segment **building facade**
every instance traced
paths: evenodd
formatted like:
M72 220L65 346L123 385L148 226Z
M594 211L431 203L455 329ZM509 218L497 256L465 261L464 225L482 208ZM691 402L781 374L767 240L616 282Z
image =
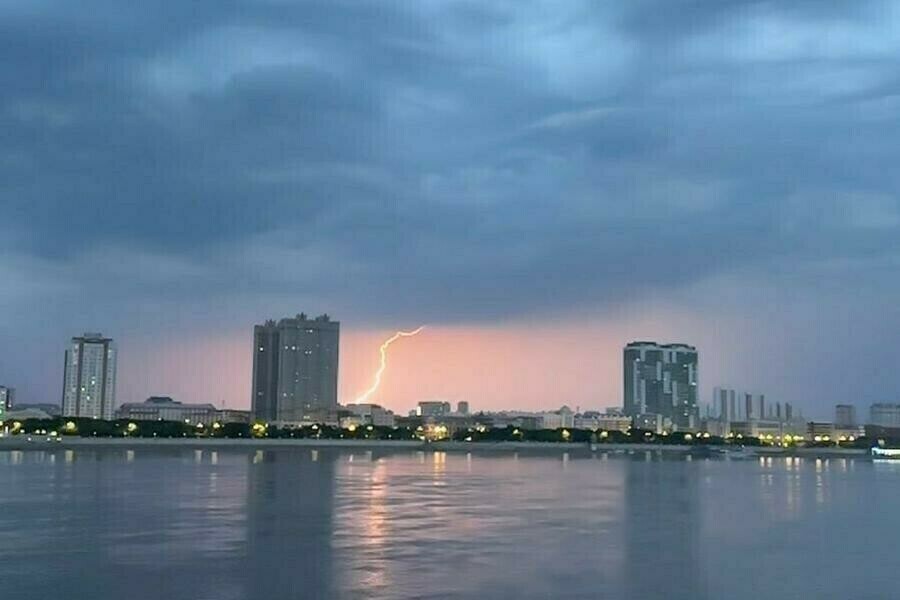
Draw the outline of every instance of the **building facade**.
M211 424L216 421L218 411L214 405L208 403L200 404L185 404L169 397L159 396L153 396L140 403L123 403L117 411L117 418L141 421L176 421L194 424Z
M236 424L249 424L251 419L251 414L249 410L229 409L218 409L216 412L215 421L221 424L227 424L231 423Z
M559 410L553 411L548 411L539 413L540 419L540 428L547 429L575 428L575 413L567 406L562 406Z
M870 410L870 424L876 426L894 428L900 428L900 404L884 403L876 403L871 405Z
M740 417L739 412L739 405L737 401L738 396L735 390L726 388L716 387L713 393L713 405L718 412L719 420L723 422L737 421Z
M574 428L579 429L588 429L594 431L602 430L605 431L619 431L626 432L632 427L632 419L623 415L608 414L604 414L594 411L587 411L581 414L575 415L574 420Z
M64 386L62 401L62 412L64 416L92 418L111 420L114 416L115 404L117 352L113 339L103 337L101 333L86 333L80 337L73 337L65 353Z
M663 415L656 413L643 413L634 416L632 424L635 429L644 430L659 434L664 432L667 428L667 419L663 417Z
M687 429L694 427L699 423L698 384L698 353L695 347L683 344L661 344L640 341L629 343L624 349L624 413L632 418L645 413L657 414L669 420L678 428Z
M38 410L50 415L52 417L57 417L61 416L61 408L59 404L41 403L24 403L14 402L12 409L12 411L33 409Z
M852 405L840 404L835 406L835 419L834 423L837 428L852 428L857 426L856 408Z
M715 414L718 420L725 423L736 421L763 420L790 420L786 416L789 406L788 404L783 411L781 402L767 402L765 394L760 393L740 392L732 388L715 387L713 393L712 414Z
M447 415L451 413L451 406L449 402L443 401L419 401L412 416L425 417L435 417Z
M6 419L6 414L13 408L15 397L15 389L4 386L0 386L0 424Z
M278 321L270 320L254 327L254 349L252 395L251 403L254 420L287 425L330 420L334 420L338 406L337 393L340 324L326 315L310 318L301 313L294 318L286 318Z
M347 411L352 414L347 418L346 423L348 424L352 423L358 425L370 425L384 427L394 427L396 423L395 416L393 412L377 404L365 403L347 405Z

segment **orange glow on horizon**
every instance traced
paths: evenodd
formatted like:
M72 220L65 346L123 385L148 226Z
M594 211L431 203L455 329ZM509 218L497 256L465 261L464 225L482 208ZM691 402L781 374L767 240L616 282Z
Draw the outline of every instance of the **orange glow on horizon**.
M675 314L616 315L607 319L569 318L484 325L427 325L427 335L419 336L414 342L390 346L390 369L383 370L377 392L368 398L399 414L405 414L421 400L468 401L472 411L512 409L533 410L557 409L563 404L588 410L622 405L622 346L629 341L644 338L693 342L702 349L715 347L715 330L701 330L701 317L689 318ZM182 331L120 340L120 379L117 402L139 402L151 395L168 395L187 403L211 402L220 407L249 409L251 394L252 364L252 332L244 329L186 339ZM381 363L378 350L395 331L342 327L339 372L339 403L348 404L359 397L359 390L369 389ZM740 381L740 364L727 353L703 352L701 372L710 380Z
M362 394L353 401L354 404L359 404L365 402L373 394L377 391L381 384L382 376L387 366L387 348L394 342L403 337L411 337L417 335L426 327L423 325L412 331L399 331L382 343L379 350L380 354L380 365L375 375L373 384Z

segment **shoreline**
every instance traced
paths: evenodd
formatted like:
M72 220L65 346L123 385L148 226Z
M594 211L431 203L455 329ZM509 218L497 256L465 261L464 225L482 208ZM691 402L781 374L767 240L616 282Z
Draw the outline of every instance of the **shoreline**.
M57 449L73 449L120 448L125 449L148 448L234 449L241 448L254 450L284 448L386 450L408 450L439 452L492 454L515 453L553 455L572 455L587 456L600 454L631 455L650 452L659 455L688 455L694 457L711 457L727 459L727 455L711 454L711 446L602 443L592 447L587 444L544 442L471 442L449 441L428 442L395 440L316 439L165 438L96 438L64 437L52 439L33 436L0 437L0 451L43 451ZM747 447L753 453L752 458L769 457L844 458L871 459L866 449L819 448Z

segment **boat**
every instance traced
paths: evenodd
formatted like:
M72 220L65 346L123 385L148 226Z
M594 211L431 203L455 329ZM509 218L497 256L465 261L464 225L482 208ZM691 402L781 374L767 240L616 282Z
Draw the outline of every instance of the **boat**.
M721 446L709 447L709 452L714 455L722 456L732 460L750 459L754 459L758 457L758 452L755 450L742 445L743 446Z
M871 448L871 454L873 458L878 459L885 459L900 460L900 448L882 448L877 446Z

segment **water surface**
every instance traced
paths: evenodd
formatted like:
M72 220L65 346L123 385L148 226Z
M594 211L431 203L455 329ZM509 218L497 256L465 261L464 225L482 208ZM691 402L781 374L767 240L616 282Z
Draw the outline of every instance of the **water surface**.
M848 459L691 460L644 455L583 458L442 453L285 449L272 450L159 448L0 451L0 582L6 598L256 600L300 598L727 598L899 598L897 536L900 531L900 465Z

